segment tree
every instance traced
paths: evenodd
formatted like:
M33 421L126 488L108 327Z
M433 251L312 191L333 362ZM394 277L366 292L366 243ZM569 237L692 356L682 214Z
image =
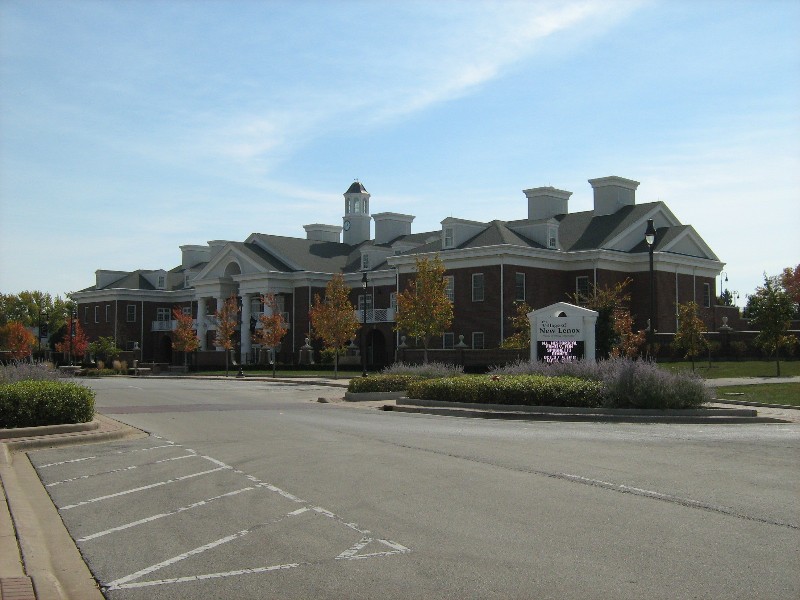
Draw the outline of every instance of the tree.
M176 306L172 308L173 318L176 322L176 328L173 333L173 348L177 351L184 353L184 367L187 367L187 357L188 353L197 351L201 345L196 333L194 321L191 314L185 314L181 306Z
M759 331L755 341L768 355L775 354L777 376L780 376L780 364L779 353L781 348L792 349L797 342L796 338L788 332L796 307L790 294L781 284L781 278L776 276L770 277L765 275L764 286L757 287L755 292L748 301L750 324Z
M215 316L217 323L217 328L214 342L216 346L222 347L225 352L225 369L227 378L229 371L229 353L235 347L234 336L238 322L238 318L239 308L236 296L232 294L223 304L221 308L215 312Z
M618 309L614 311L613 320L613 325L617 340L611 351L611 356L618 357L636 358L640 355L642 347L646 341L646 331L642 330L635 332L633 330L633 318L630 312L626 309Z
M276 377L276 362L275 349L280 343L288 328L284 322L283 315L279 310L275 295L270 293L261 294L261 302L264 306L264 310L259 316L258 320L261 327L257 328L253 336L253 341L269 349L271 354L273 369L273 377Z
M421 257L416 258L416 277L410 281L408 287L397 296L396 330L405 332L411 336L422 340L424 352L423 357L424 363L428 362L428 344L431 337L443 334L453 321L453 306L447 296L444 265L438 255L432 259Z
M52 298L49 293L38 291L24 291L17 294L0 294L0 326L16 321L27 327L41 327L45 324L47 332L54 333L60 330L66 324L66 315L72 314L76 304L71 300L64 300L59 296Z
M789 267L784 269L781 275L781 283L784 289L789 295L792 300L796 305L796 314L800 313L800 263L793 269Z
M514 333L501 342L501 348L525 350L529 350L531 341L530 335L531 327L528 315L533 309L525 302L515 302L515 314L509 320Z
M725 289L717 298L717 305L722 306L733 306L734 301L732 291Z
M13 321L5 325L0 326L0 347L4 348L10 351L12 360L21 360L30 356L36 344L36 338L21 322Z
M313 336L322 340L326 347L334 350L334 376L338 379L338 359L339 353L346 343L357 335L359 324L353 304L349 301L349 290L341 274L335 274L326 286L324 300L316 293L309 315L312 326Z
M68 356L71 363L74 355L82 360L88 349L89 343L77 318L70 318L67 323L66 328L66 339L56 345L56 351L60 352Z
M104 337L100 336L96 341L89 343L89 351L97 357L107 362L118 357L121 351L116 345L114 338L110 336Z
M706 330L705 325L699 316L699 308L696 302L691 301L678 305L678 329L674 338L673 344L676 349L685 351L684 357L690 359L692 363L693 372L695 368L695 357L699 355L708 348L708 343L703 334Z
M611 356L613 348L620 344L620 335L615 327L615 312L619 310L626 310L630 300L630 295L627 291L627 287L632 283L632 279L628 278L621 282L617 282L611 288L605 285L601 287L591 284L589 294L585 295L577 293L568 294L568 298L575 304L588 308L597 312L598 316L595 327L595 345L597 358L606 358Z

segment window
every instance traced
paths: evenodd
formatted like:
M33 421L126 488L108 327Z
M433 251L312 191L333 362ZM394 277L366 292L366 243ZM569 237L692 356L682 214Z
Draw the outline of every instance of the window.
M711 302L710 283L703 283L703 306L707 308L711 308Z
M110 311L111 305L109 304L108 303L105 307L105 322L109 322L110 320Z
M127 341L126 344L126 348L129 352L130 351L134 350L136 342L132 341Z
M390 307L391 309L396 311L397 307L397 292L391 292L390 297Z
M190 305L188 306L186 306L182 307L182 313L185 315L191 316L192 314L192 306Z
M446 276L443 277L445 284L445 292L447 297L450 302L454 302L454 276Z
M443 235L443 248L452 248L454 245L454 232L452 227L445 227Z
M166 280L165 276L159 274L158 279L158 283L157 285L158 289L164 289L165 285L165 280Z
M88 321L89 307L87 306L88 307L84 307L84 313L83 322L88 325Z
M579 298L589 298L589 280L588 276L580 276L576 278L576 293Z
M472 275L472 301L483 301L485 296L484 295L484 273L476 273Z
M525 301L526 298L525 293L525 273L516 272L515 277L515 301Z
M454 333L448 332L443 334L442 341L442 347L445 349L450 349L454 348Z
M362 254L362 270L366 270L369 269L369 255L367 254Z
M472 337L472 349L484 349L484 332L473 332Z
M165 322L171 320L171 310L168 308L163 308L159 307L156 311L156 320L160 322Z
M99 306L95 306L94 309L94 321L95 323L99 323Z
M548 226L548 248L553 249L557 249L557 228L554 226Z
M358 310L363 312L364 308L364 300L366 296L366 310L370 312L373 308L373 296L369 294L365 295L361 294L358 298Z
M136 304L127 304L126 317L127 322L136 322Z

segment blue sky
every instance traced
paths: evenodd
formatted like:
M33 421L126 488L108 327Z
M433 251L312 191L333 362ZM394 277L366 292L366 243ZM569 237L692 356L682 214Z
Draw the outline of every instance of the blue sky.
M0 292L36 289L59 295L93 285L95 269L172 268L180 262L179 246L217 239L242 240L252 232L304 237L304 223L341 224L344 190L358 177L372 194L371 210L416 214L413 231L435 230L446 216L484 221L525 218L528 207L522 189L547 185L571 191L570 212L592 209L590 178L617 175L640 181L637 201L664 200L681 221L692 225L725 263L730 289L749 294L764 278L800 261L800 1L728 1L390 2L210 0L1 1L0 14Z

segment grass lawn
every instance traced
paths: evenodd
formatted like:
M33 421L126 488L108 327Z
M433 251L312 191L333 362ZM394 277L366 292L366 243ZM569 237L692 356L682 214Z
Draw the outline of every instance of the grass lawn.
M757 360L759 361L728 361L712 362L710 369L708 361L695 361L695 371L703 377L709 379L733 377L774 377L776 373L776 361ZM781 361L780 366L781 376L800 376L800 361L795 360L791 361ZM659 363L665 368L672 370L692 370L691 362L683 362Z
M779 404L800 406L800 383L781 383L777 384L769 384L738 386L721 387L717 388L717 398L721 400L726 398L731 399L757 402L769 404Z

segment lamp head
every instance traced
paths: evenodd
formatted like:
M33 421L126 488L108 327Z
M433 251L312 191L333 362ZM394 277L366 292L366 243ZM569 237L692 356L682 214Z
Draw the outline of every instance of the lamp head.
M647 227L645 233L645 240L648 246L652 247L654 245L656 236L656 228L655 230L653 219L648 219L647 223Z

